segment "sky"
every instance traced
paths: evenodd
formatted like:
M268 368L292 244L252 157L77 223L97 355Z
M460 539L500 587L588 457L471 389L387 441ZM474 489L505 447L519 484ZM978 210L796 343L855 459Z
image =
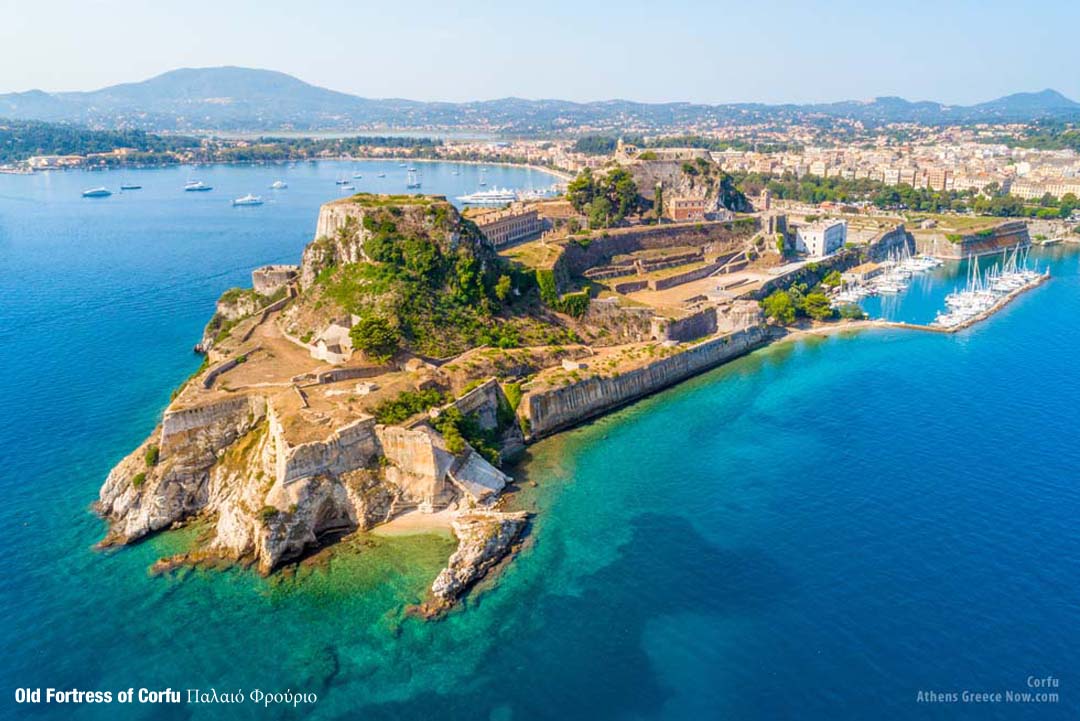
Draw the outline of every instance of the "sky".
M806 103L893 95L967 105L1015 92L1054 88L1080 101L1080 44L1074 40L1080 21L1078 0L908 0L891 4L860 0L649 0L522 0L474 1L235 0L164 2L96 0L0 0L0 92L82 90L141 80L175 68L232 65L279 70L324 87L361 96L453 101L480 100L511 96L585 101L618 98L642 101Z

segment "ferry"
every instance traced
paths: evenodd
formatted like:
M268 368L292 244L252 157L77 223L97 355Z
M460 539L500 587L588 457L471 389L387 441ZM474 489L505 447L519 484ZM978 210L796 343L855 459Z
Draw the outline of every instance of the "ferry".
M204 192L212 190L212 187L200 181L190 181L184 185L184 191L189 192Z
M263 201L261 197L250 193L232 201L232 206L255 206L262 205Z
M480 191L470 194L456 197L459 201L466 204L483 205L506 204L517 200L517 195L516 191L504 188L496 188Z
M277 190L285 189L289 186L283 180L278 180L271 184L270 189Z
M90 198L107 197L113 193L104 187L99 187L83 191L82 197Z

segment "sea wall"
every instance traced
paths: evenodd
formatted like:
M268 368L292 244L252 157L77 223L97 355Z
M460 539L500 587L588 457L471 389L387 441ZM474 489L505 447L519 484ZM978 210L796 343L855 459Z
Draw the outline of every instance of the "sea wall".
M636 369L611 377L594 376L561 387L525 393L518 411L533 439L545 436L662 389L723 363L766 343L768 331L758 326L724 336L712 338Z
M1001 252L1004 249L1030 245L1031 241L1027 224L1022 221L1009 221L989 229L966 234L935 233L921 234L916 238L919 252L930 254L943 259L952 259L956 260Z

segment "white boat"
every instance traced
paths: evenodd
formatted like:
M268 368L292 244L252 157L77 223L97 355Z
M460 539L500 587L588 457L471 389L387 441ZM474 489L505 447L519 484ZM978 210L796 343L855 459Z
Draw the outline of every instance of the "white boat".
M517 200L518 195L516 191L504 188L502 189L496 187L489 190L480 191L470 194L456 197L459 201L466 204L481 205L494 205L510 203Z
M129 190L135 190L142 189L142 186L138 184L132 184L129 183L125 184L120 184L120 191Z
M184 191L189 192L204 192L212 190L212 186L207 185L201 181L188 181L184 187Z
M348 179L344 178L340 178L334 181L338 185L347 185L351 182Z
M386 173L380 173L376 176L379 178L384 178L386 177Z
M97 188L89 189L82 192L82 197L90 198L107 197L113 193L104 187L99 187Z
M363 177L363 175L359 173L355 173L352 177L355 179L362 179Z
M406 188L411 189L418 189L422 187L422 182L415 169L410 169L408 172Z
M347 184L341 185L341 190L348 191L350 191L355 190L355 186L350 183L345 183Z
M250 193L232 201L232 206L255 206L262 205L263 201L261 197Z
M277 190L285 189L289 186L283 180L278 180L271 184L270 189Z

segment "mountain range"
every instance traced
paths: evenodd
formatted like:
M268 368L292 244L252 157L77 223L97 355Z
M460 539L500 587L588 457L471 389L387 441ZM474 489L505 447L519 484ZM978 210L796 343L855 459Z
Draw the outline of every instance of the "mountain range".
M235 67L177 69L140 82L120 84L88 92L47 92L38 90L0 95L0 117L74 123L95 128L132 128L161 131L199 131L352 130L376 128L478 129L519 134L542 134L586 128L652 130L752 122L806 122L850 119L873 125L900 122L915 122L932 125L1019 122L1044 119L1080 120L1080 104L1053 90L1015 94L967 107L927 101L913 102L897 97L880 97L872 100L798 105L654 103L613 100L580 103L560 100L529 100L514 98L458 103L366 98L318 87L282 72Z

